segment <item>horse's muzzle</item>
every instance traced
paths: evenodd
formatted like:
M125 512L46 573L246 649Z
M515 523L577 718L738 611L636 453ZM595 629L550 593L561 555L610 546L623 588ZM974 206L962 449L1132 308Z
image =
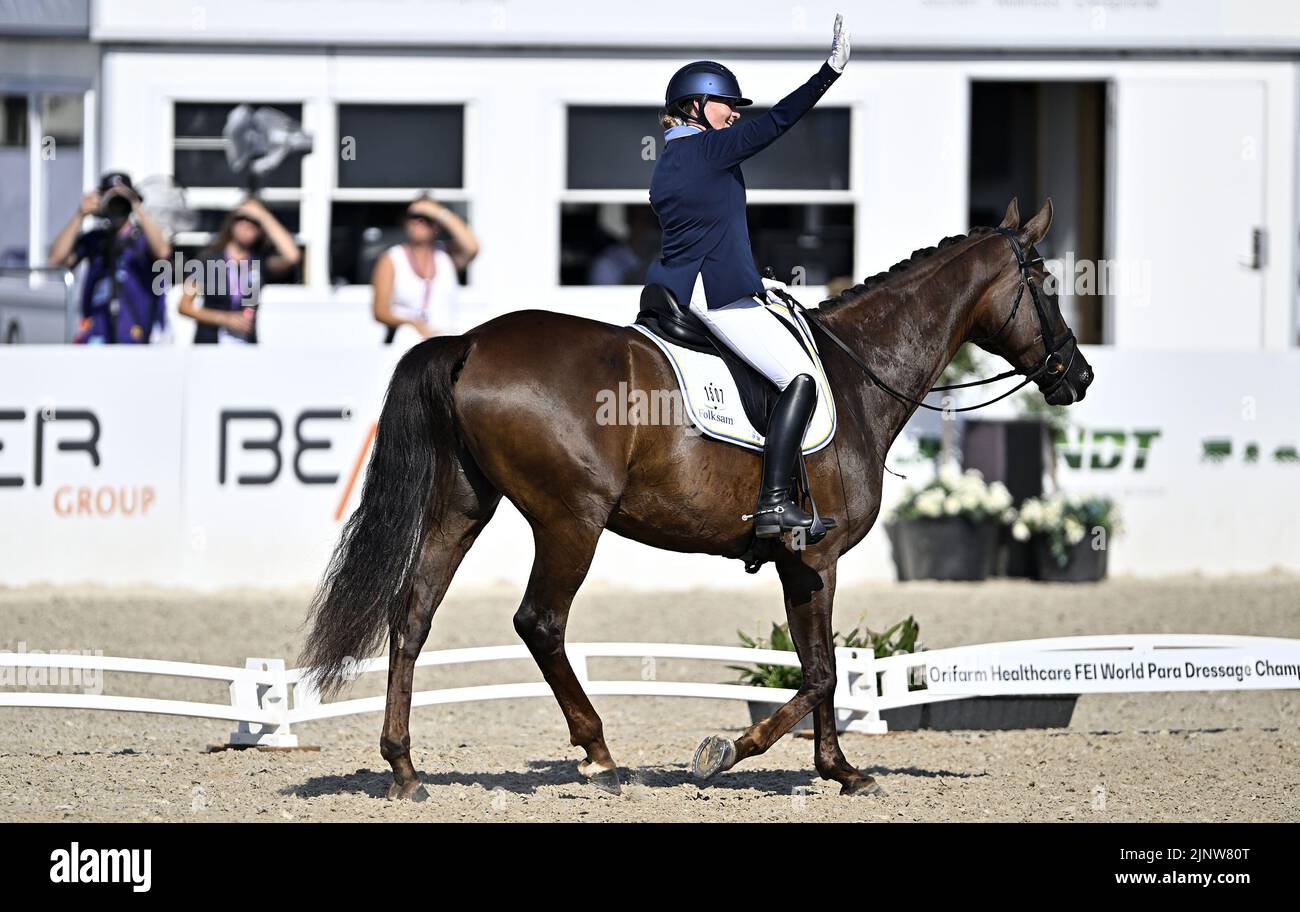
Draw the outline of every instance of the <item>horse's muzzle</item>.
M1044 395L1046 402L1051 405L1066 406L1083 400L1095 376L1091 366L1081 353L1077 353L1067 368L1063 377L1046 379L1039 385L1049 390Z

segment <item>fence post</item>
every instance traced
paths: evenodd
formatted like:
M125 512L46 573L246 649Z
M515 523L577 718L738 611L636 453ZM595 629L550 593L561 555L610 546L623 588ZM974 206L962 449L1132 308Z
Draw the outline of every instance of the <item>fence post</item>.
M837 730L863 733L882 734L887 732L887 724L879 715L879 695L876 683L876 665L874 652L868 649L837 647L837 683L835 698ZM865 700L866 708L861 707Z
M290 732L288 690L284 659L247 658L245 666L249 670L270 672L274 683L268 684L240 680L231 682L230 689L232 706L268 710L276 713L281 721L274 724L239 722L237 730L230 734L228 744L232 746L260 746L284 748L298 748L298 738Z

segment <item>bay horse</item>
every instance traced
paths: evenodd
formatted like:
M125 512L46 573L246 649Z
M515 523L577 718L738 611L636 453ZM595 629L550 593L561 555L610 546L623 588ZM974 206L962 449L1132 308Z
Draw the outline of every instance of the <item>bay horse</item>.
M753 507L762 456L705 438L684 424L598 423L598 396L619 387L662 395L677 390L675 376L661 352L635 330L555 312L528 310L502 315L461 335L433 337L412 348L399 362L390 381L358 507L347 522L311 607L302 663L323 695L338 692L354 659L375 652L388 637L390 665L380 750L393 769L390 799L427 796L410 758L409 718L414 666L453 574L504 496L526 517L536 542L532 572L513 624L558 700L573 744L586 752L577 772L607 791L618 792L619 777L598 716L565 654L567 616L604 530L662 549L738 558L751 551L753 525L740 517ZM808 312L815 335L836 336L840 346L818 341L839 417L835 439L806 462L815 502L839 523L816 547L771 549L804 679L793 699L734 739L707 737L692 759L693 772L704 779L766 750L811 711L814 715L814 766L820 777L840 782L843 795L882 792L874 779L849 763L839 745L833 701L836 678L831 623L837 561L868 534L880 511L885 453L962 343L972 340L1036 383L1049 403L1067 405L1082 397L1093 376L1052 296L1038 297L1045 274L1033 248L1051 225L1051 200L1023 227L1013 199L1000 226L946 239ZM1028 284L1035 306L1019 306Z

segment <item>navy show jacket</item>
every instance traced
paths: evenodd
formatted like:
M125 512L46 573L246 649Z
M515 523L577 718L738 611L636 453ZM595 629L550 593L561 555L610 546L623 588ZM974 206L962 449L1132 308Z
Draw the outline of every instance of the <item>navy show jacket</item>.
M697 277L702 275L707 307L713 310L754 294L763 295L763 286L753 259L746 218L746 188L740 164L772 143L808 112L840 75L825 63L814 76L759 117L740 120L735 126L705 131L675 127L655 165L648 197L662 229L662 252L647 270L646 283L666 286L683 306L689 306Z

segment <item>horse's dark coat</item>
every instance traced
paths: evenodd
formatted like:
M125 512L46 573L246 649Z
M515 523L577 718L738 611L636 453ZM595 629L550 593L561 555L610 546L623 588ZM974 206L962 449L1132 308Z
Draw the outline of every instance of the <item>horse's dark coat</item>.
M700 437L679 424L599 424L596 417L601 390L675 390L675 377L655 346L632 330L547 311L518 311L490 321L461 336L430 339L407 354L394 372L359 507L350 519L313 605L313 627L302 659L327 692L341 684L349 658L365 655L389 635L391 662L381 752L394 768L393 796L411 796L420 786L410 755L408 724L414 664L454 571L505 495L532 525L536 546L533 570L514 623L565 713L573 743L587 752L579 770L608 786L617 783L599 719L566 658L563 641L568 612L604 529L662 549L740 557L750 544L752 525L740 517L752 508L760 467L759 455ZM787 615L805 676L795 698L736 739L734 762L762 752L809 712L815 713L815 767L822 777L839 781L845 793L873 790L874 781L847 762L838 743L833 708L835 676L831 615L838 559L868 533L879 514L884 455L914 409L873 387L846 355L833 345L820 346L836 400L838 427L834 443L808 459L808 472L818 505L840 523L817 546L796 552L781 547L772 558L783 585ZM976 231L940 244L824 304L814 319L832 329L894 387L917 396L930 389L963 341L992 334L1008 315L1019 276L1015 260L1000 234ZM993 344L1012 365L1029 371L1044 355L1033 308L1024 308ZM1051 221L1050 202L1022 228L1015 200L1003 220L1026 249L1042 239ZM1092 373L1081 355L1052 392L1051 401L1067 404L1084 393ZM1053 298L1049 302L1056 329L1064 325Z

